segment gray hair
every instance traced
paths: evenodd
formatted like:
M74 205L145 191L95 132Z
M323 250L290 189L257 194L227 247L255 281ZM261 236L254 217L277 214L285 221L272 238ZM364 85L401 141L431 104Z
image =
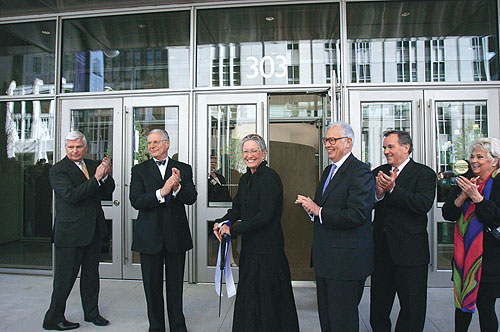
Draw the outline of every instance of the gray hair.
M335 121L337 122L333 122L328 125L327 130L334 127L338 127L342 128L342 136L345 137L351 138L352 142L352 144L350 145L354 146L355 136L354 132L351 126L347 122L339 121Z
M163 129L154 129L150 131L147 136L148 136L154 133L160 133L162 135L163 141L169 141L169 135L167 131Z
M398 137L398 142L401 146L405 145L409 145L409 153L412 153L413 149L413 146L412 139L409 133L405 131L399 130L390 130L384 134L384 137L388 137L389 135L396 134Z
M65 140L66 141L65 145L67 145L67 141L82 140L85 146L87 146L87 140L85 136L82 132L78 131L71 131L66 135Z
M480 138L473 141L470 147L470 153L471 153L476 149L480 149L486 152L488 157L489 162L493 162L495 158L500 158L500 140L496 138ZM498 163L497 165L497 169L499 167Z
M266 144L264 140L260 135L256 134L250 134L246 136L241 140L241 146L242 150L243 148L244 143L251 140L256 142L258 144L261 151L262 152L267 151Z

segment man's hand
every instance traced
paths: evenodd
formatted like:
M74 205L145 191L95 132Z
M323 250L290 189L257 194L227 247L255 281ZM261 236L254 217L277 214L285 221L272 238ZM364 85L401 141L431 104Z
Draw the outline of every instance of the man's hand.
M320 207L310 198L302 195L298 195L295 204L301 204L304 209L310 214L315 216L319 216Z
M175 191L178 189L180 181L180 171L176 168L172 168L172 174L167 180L164 185L160 190L160 194L164 197L168 195L172 190Z
M382 195L393 190L395 186L395 180L396 174L392 171L390 171L390 175L387 175L381 171L378 172L376 179L376 190L377 196L378 198L382 197Z
M108 174L109 174L111 167L110 165L111 163L110 157L105 156L99 166L97 167L94 176L95 177L97 181L99 181Z

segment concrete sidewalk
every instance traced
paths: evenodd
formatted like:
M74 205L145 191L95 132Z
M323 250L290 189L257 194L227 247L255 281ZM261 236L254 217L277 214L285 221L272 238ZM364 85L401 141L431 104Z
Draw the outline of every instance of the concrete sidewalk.
M68 300L66 314L67 319L81 324L80 328L74 331L121 332L145 332L148 328L144 293L141 281L101 280L100 313L112 322L107 327L97 327L90 323L84 322L79 293L79 284L78 279ZM52 278L47 276L0 274L0 332L31 332L44 331L41 326L44 314L48 307L52 288ZM218 318L218 299L212 284L184 284L184 311L189 332L231 332L234 298L222 300L222 317ZM453 290L449 288L428 288L428 305L425 332L453 332L454 323ZM315 287L294 287L294 291L301 332L320 332L317 312ZM365 288L360 308L360 331L365 332L371 331L369 324L369 288ZM479 332L478 318L476 312L469 332ZM393 311L393 323L399 309L397 305ZM497 312L500 312L500 304L497 302Z

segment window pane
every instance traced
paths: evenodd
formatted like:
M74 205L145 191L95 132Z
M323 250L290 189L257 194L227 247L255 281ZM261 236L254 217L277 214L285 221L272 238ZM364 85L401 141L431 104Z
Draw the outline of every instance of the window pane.
M96 160L101 160L106 156L112 157L113 141L112 142L113 134L113 109L89 109L87 110L71 110L71 130L77 130L83 133L87 140L88 149L86 153L85 158ZM111 202L112 198L112 194L109 194L107 197L103 197L103 201Z
M455 223L439 222L437 223L438 239L438 255L437 259L438 265L438 270L451 270L451 262L453 257L454 229Z
M469 147L473 140L480 137L487 137L488 133L487 128L487 108L486 101L449 101L445 102L436 102L437 116L438 120L437 127L437 153L438 177L437 196L438 202L445 202L456 184L456 175L454 169L454 164L459 160L469 160Z
M179 139L178 126L178 115L179 111L178 106L158 106L154 107L134 107L134 123L133 146L133 157L134 155L133 166L149 159L150 157L147 145L147 134L154 129L163 129L168 132L170 140L170 145L168 153L170 158L177 160L178 158L178 143Z
M76 19L63 21L63 41L62 86L63 92L84 92L165 88L186 88L189 84L189 12L175 12Z
M0 145L6 149L1 152L0 165L0 213L2 217L0 224L0 267L40 269L52 269L52 245L50 240L52 232L52 191L49 179L49 172L54 160L54 127L55 101L18 101L0 103L0 123L4 124L6 143Z
M321 95L313 94L302 95L290 94L286 95L282 94L273 94L269 96L270 103L270 111L269 113L270 119L275 120L281 119L286 120L292 118L321 118L323 111L323 98Z
M497 0L433 0L423 1L350 2L347 3L347 29L350 71L351 81L357 83L404 82L479 81L498 81L498 55Z
M197 20L197 86L239 86L305 84L324 84L329 82L332 69L340 78L339 4L308 4L306 5L248 7L224 9L213 9L199 10Z
M169 157L178 161L179 124L178 126L179 106L151 106L149 107L133 107L133 130L132 152L133 160L132 165L136 165L146 160L150 159L147 142L147 136L150 131L154 129L163 129L168 132L170 140L170 145L168 153ZM140 263L140 256L138 252L133 252L133 263ZM131 228L134 232L136 219L131 219L132 224Z
M55 93L54 81L55 69L55 21L43 21L38 22L15 24L8 24L0 25L0 64L2 68L2 73L0 76L0 90L8 95L51 94Z
M382 145L384 133L390 130L400 130L411 131L411 102L364 102L361 104L362 114L362 133L361 141L362 161L368 163L371 169L385 162Z
M219 178L222 187L219 191L223 189L229 191L230 197L234 198L238 189L239 178L246 172L246 166L243 160L240 143L241 139L247 135L256 132L256 116L257 108L256 104L250 104L248 105L212 105L208 106L210 119L209 155L215 172ZM208 184L209 206L230 206L230 201L221 199L222 195L216 195L212 189L214 185L211 181L214 177L209 174Z

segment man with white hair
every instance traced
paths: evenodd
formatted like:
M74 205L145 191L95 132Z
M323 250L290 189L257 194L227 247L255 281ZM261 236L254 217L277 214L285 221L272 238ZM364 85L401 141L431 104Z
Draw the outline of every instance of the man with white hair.
M107 156L101 162L83 158L88 149L86 137L80 131L72 131L67 134L65 141L66 157L54 165L50 171L50 182L55 194L55 221L53 233L53 239L55 246L55 263L53 289L51 303L43 322L43 328L47 330L71 330L79 327L79 323L68 322L64 315L67 300L79 271L81 267L80 291L84 314L84 320L99 326L106 326L110 322L100 315L98 308L99 282L99 275L98 271L102 240L107 234L106 223L101 205L101 199L111 194L116 186L110 174L111 170L111 161Z

